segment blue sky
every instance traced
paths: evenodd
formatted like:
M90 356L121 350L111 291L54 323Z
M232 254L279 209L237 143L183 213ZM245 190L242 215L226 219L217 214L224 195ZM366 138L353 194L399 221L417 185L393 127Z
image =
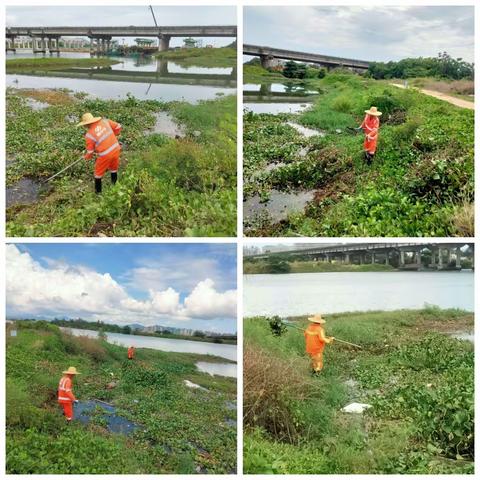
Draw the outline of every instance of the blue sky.
M446 51L454 57L461 57L470 62L474 62L474 10L472 6L380 6L375 4L371 7L361 6L250 6L244 7L244 42L248 43L343 57L374 61L398 60L405 57L436 56L438 52Z
M11 316L30 316L50 318L57 316L80 317L90 320L101 320L119 324L140 323L147 325L156 324L230 332L236 331L236 246L232 244L125 244L83 243L39 244L27 244L9 245L7 249L7 314Z

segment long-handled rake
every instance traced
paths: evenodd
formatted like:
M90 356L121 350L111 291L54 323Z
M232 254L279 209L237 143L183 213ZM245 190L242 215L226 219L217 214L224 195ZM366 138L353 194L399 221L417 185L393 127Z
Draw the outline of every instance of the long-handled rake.
M302 332L306 331L299 327L284 320L277 316L276 316L269 320L269 324L273 335L278 336L283 335L286 331L287 327L293 328ZM363 347L359 345L335 337L335 341L353 346L360 349L363 349Z

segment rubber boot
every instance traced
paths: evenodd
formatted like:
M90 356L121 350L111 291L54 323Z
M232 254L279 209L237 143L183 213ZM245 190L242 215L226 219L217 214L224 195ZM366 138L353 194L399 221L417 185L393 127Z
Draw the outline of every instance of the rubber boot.
M117 181L118 176L117 172L111 172L111 181L113 185L115 185Z
M98 195L99 194L102 192L102 179L100 178L95 178L95 191Z

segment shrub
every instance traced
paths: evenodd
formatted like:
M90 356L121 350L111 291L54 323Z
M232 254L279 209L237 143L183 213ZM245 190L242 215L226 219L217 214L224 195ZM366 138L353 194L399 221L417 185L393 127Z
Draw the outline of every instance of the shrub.
M66 352L74 355L77 354L85 354L91 357L94 361L99 362L103 361L108 357L104 347L101 344L99 340L85 336L79 336L77 337L67 333L63 332L62 337L62 341Z
M324 68L320 68L318 71L318 75L317 75L319 79L321 79L325 77L327 73L327 70Z
M351 111L353 107L353 103L351 99L349 97L345 96L341 96L337 97L332 101L331 106L332 109L338 112L347 113Z
M244 415L244 424L253 427L260 427L264 429L279 441L295 442L299 434L300 420L295 408L296 402L301 401L305 398L308 384L301 372L304 367L299 367L294 360L287 361L269 354L257 346L246 346L244 350L244 397L243 401Z
M451 220L455 234L456 236L465 237L474 237L474 222L475 212L474 203L464 202L455 208L452 215L452 220Z
M382 112L385 117L400 111L405 111L405 106L398 96L387 90L385 90L380 94L375 94L369 97L368 100L367 105L371 105L376 106L378 110Z

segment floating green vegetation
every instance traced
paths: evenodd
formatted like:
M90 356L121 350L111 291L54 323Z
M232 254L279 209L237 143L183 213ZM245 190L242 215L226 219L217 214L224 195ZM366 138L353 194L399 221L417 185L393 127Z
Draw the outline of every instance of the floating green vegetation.
M244 473L251 474L428 474L474 473L474 348L471 342L452 338L452 332L473 332L473 314L457 310L442 310L432 307L418 311L371 312L327 315L326 333L362 345L362 351L335 342L325 348L324 370L318 378L309 375L309 361L304 352L304 339L301 332L289 328L280 336L273 335L267 317L252 318L244 320ZM344 413L340 410L353 401L372 405L362 414ZM306 318L296 318L297 326L306 327Z
M236 96L227 96L193 105L183 102L140 101L132 97L119 101L79 98L75 102L55 104L39 110L33 110L25 98L14 89L7 89L6 156L11 159L7 171L7 185L14 185L20 178L30 178L40 182L81 157L84 146L83 131L75 126L82 113L89 111L115 120L124 126L119 140L124 143L118 184L112 187L106 175L103 195L96 196L93 191L93 163L81 162L51 182L41 193L38 202L30 205L16 205L7 209L7 231L10 236L86 236L94 235L121 236L234 236L236 229ZM163 134L154 132L155 114L164 110L185 127L185 138L170 138Z
M219 67L221 68L236 67L237 55L236 49L231 47L211 48L204 47L202 48L189 48L174 50L169 50L157 53L156 56L163 59L170 60L174 62L185 66L208 67Z
M16 337L8 337L7 343L6 432L7 439L6 469L9 474L184 474L200 473L219 474L233 473L236 468L236 411L231 409L236 400L236 380L201 373L194 367L198 358L207 359L212 357L137 348L135 361L126 361L126 348L85 337L73 337L47 322L20 322ZM74 392L79 400L98 399L113 404L119 415L142 427L127 436L109 433L102 421L94 421L87 425L77 422L67 425L56 402L56 391L61 372L70 365L75 365L82 375L75 379ZM183 380L188 380L206 389L193 389L186 386Z
M104 67L119 63L119 61L106 58L62 58L32 58L10 59L6 59L6 69L7 73L19 73L27 71L43 71L70 68L81 68Z
M288 114L276 115L246 113L244 119L244 198L258 195L266 203L272 190L293 193L314 189L314 198L302 212L290 214L287 219L276 223L267 215L252 216L245 218L245 233L252 236L473 236L474 173L473 168L474 114L472 110L462 109L412 90L402 90L381 82L342 72L328 74L322 79L305 79L307 87L322 92L310 108L297 115ZM365 109L374 104L383 112L376 157L370 167L363 161L363 135L354 135L352 128L361 124ZM293 121L320 131L318 136L305 137L286 122Z

